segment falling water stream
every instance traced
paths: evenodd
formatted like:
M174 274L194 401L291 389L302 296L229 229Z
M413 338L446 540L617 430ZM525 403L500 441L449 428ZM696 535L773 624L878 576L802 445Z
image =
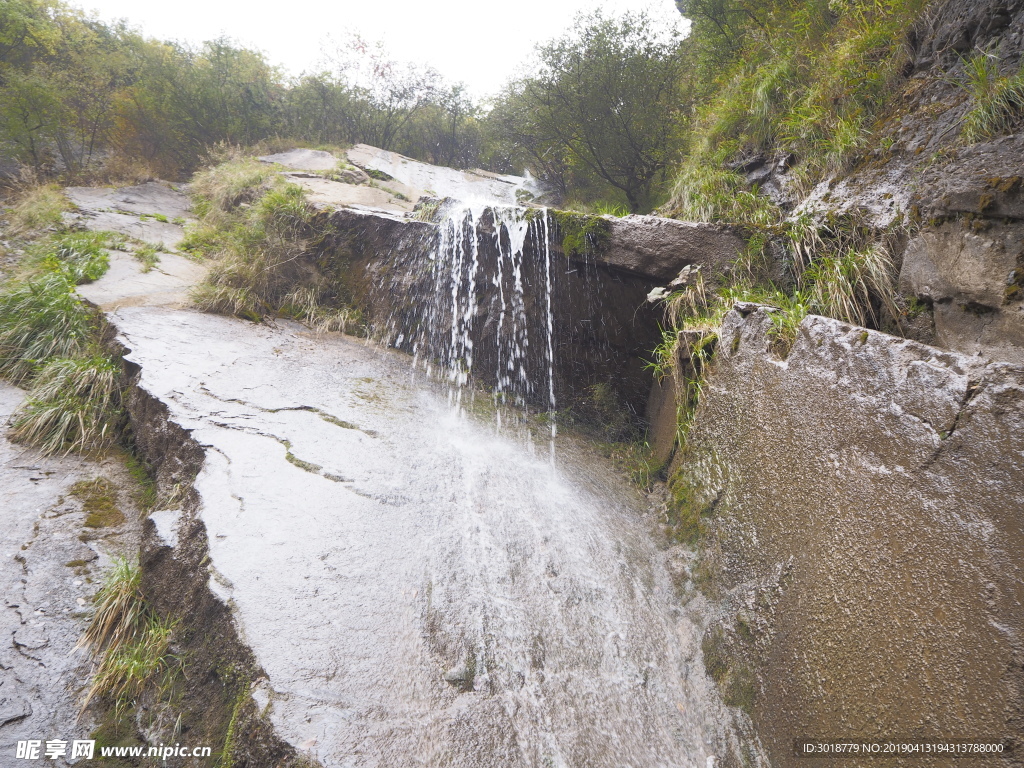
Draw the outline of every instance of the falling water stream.
M422 615L411 614L408 630L414 658L424 663L431 649L447 658L444 680L465 695L479 696L489 722L468 727L503 754L489 753L483 765L634 767L712 765L716 752L736 748L735 737L726 725L730 719L698 661L699 632L680 610L678 583L671 580L653 540L657 534L638 494L592 465L594 457L571 440L560 446L561 460L556 466L555 328L550 215L546 209L456 203L444 209L433 249L428 249L430 291L421 298L412 347L414 368L441 382L449 404L428 423L432 436L417 446L444 444L445 471L433 481L452 484L430 504L436 534L425 569ZM489 360L496 432L466 415L464 398L475 396L476 332L480 323L491 324ZM503 418L520 416L532 407L546 413L551 463L541 464L532 445L502 432ZM418 763L463 765L429 728L419 743ZM430 697L410 684L409 698ZM490 245L491 259L481 257L484 245Z

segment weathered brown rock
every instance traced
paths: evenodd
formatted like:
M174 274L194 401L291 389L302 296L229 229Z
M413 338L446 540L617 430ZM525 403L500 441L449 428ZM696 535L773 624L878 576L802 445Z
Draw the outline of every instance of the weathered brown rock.
M744 248L744 240L724 227L709 224L686 222L653 216L630 215L622 218L608 217L609 226L607 238L597 247L596 258L609 266L662 281L670 281L685 265L692 264L719 269L731 263Z
M678 417L676 399L677 392L673 372L669 372L663 377L655 377L648 399L646 414L648 425L647 441L655 461L659 466L665 466L671 458L676 447L678 427Z
M905 252L900 277L900 290L931 302L934 312L936 343L946 348L1013 362L1024 362L1024 230L1018 226L991 222L976 230L967 222L952 221L922 232L910 241Z
M685 450L675 463L674 489L702 522L704 588L722 599L724 620L704 638L705 663L714 662L727 697L750 709L775 766L799 765L792 746L793 738L945 738L955 733L1004 737L1020 733L1023 679L1024 579L1024 367L990 363L814 316L802 322L795 346L784 361L770 351L768 312L727 315L711 375Z

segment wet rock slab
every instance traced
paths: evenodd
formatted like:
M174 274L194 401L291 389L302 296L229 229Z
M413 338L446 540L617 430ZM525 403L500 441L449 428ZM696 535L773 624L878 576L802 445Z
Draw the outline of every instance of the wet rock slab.
M460 170L424 163L402 155L365 144L357 144L346 152L348 160L359 167L379 171L392 177L395 181L435 198L454 198L468 203L478 201L501 205L520 205L523 192L530 198L541 195L543 191L534 180L524 177L496 174L480 170Z
M79 718L79 703L89 680L91 661L85 653L71 653L88 621L89 605L112 551L132 549L131 530L84 530L85 513L68 492L74 482L116 472L109 462L100 463L74 458L45 457L0 437L0 592L4 601L0 609L0 765L20 764L14 756L19 739L86 739L93 727L88 715ZM25 392L0 383L0 423L5 423L24 398ZM62 758L47 764L67 765Z
M76 290L78 294L104 311L108 311L125 306L184 306L188 301L188 290L200 281L207 271L205 266L177 254L159 253L159 262L148 271L143 271L143 266L132 254L121 251L109 251L110 267L99 281L79 286Z
M65 189L65 194L79 210L66 218L95 231L113 231L152 244L174 248L184 237L184 228L173 220L190 219L190 202L185 194L166 182L151 181L137 186L120 188L98 187L72 187ZM161 222L157 216L168 219Z
M131 307L111 315L130 363L139 368L138 390L163 405L206 456L195 484L200 508L154 521L147 547L173 558L198 520L208 540L208 588L229 606L239 634L266 675L254 682L253 695L282 738L329 766L378 766L422 762L455 766L638 765L705 766L707 757L735 748L734 730L700 664L698 633L691 621L672 612L675 590L641 520L636 496L599 463L562 456L555 475L544 442L532 450L459 417L396 355L338 335L317 337L294 325L260 326L208 315Z
M460 170L432 165L389 151L359 143L346 151L341 158L321 150L297 149L260 157L263 162L276 164L291 169L283 174L306 190L310 201L317 206L328 208L358 208L389 212L412 212L420 197L449 198L467 201L482 200L498 205L518 205L524 200L541 196L544 192L535 181L524 177L496 174L480 170ZM340 161L355 167L339 169L330 179L320 173L335 170Z

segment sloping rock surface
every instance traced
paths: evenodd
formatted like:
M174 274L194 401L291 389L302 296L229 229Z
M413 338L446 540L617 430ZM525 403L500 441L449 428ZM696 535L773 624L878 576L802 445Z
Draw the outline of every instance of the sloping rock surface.
M1010 737L1020 733L1024 680L1021 673L1024 581L1024 368L948 352L814 316L803 321L796 344L784 361L771 350L769 311L730 312L723 327L715 364L681 457L676 489L704 523L706 586L730 607L725 619L705 640L729 663L732 679L750 679L755 720L777 766L803 764L793 754L792 739L799 734L871 739L909 733L921 738L942 738L957 733Z
M332 170L338 165L338 158L326 151L305 149L300 148L265 156L258 157L262 161L268 163L275 163L294 170L317 171L327 171Z
M409 187L420 190L426 195L437 198L451 198L467 202L479 201L504 205L518 205L517 192L526 192L531 197L544 193L536 181L529 178L509 175L500 175L478 170L459 170L425 163L385 150L363 144L358 144L345 152L349 161L360 167L383 172Z
M101 281L79 286L76 290L78 294L103 310L108 311L124 306L182 306L188 303L188 289L202 279L206 272L206 267L180 255L167 253L160 254L160 261L147 272L143 270L143 265L131 254L113 249L110 253L110 267Z
M4 599L0 609L0 762L4 765L32 764L15 758L17 741L87 739L94 726L87 715L79 717L79 706L91 674L91 659L85 651L72 652L88 621L92 597L98 588L100 576L109 565L111 553L128 553L136 547L138 526L130 521L115 528L86 528L81 503L69 492L76 482L102 476L121 481L116 460L99 462L73 458L47 457L0 437L0 593ZM24 391L0 382L0 423L5 424L25 398ZM118 499L130 519L136 517L125 492ZM64 757L46 763L67 767Z
M166 182L153 181L132 187L117 188L101 187L71 187L65 189L65 194L79 210L68 217L73 221L78 221L88 229L112 231L152 244L174 248L185 237L181 222L191 217L189 200L186 195Z
M567 445L553 459L458 416L396 355L351 339L314 336L295 326L266 327L208 315L133 307L112 315L130 363L139 368L138 390L167 408L168 416L202 450L206 460L195 482L198 508L152 526L148 547L173 556L197 524L206 533L209 588L230 608L239 633L266 674L252 694L284 739L329 767L427 763L461 767L558 765L706 765L708 758L737 750L729 719L701 668L696 626L673 609L675 589L638 513L635 492L619 485L600 461Z

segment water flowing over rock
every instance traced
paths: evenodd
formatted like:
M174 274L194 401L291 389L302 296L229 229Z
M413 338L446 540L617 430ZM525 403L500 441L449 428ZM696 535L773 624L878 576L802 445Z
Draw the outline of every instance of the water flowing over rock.
M149 515L141 559L146 597L162 616L180 617L190 666L182 708L190 738L232 732L232 758L262 767L310 758L327 768L411 764L463 766L692 766L702 768L715 761L765 763L744 715L726 707L701 663L702 599L680 610L688 554L654 547L650 506L601 455L555 431L555 413L595 383L612 381L641 414L649 382L642 365L658 328L645 296L658 278L596 257L608 227L582 237L572 222L547 209L447 201L431 216L323 204L319 221L330 233L319 269L341 271L377 337L409 355L364 341L314 333L286 321L263 325L176 309L159 286L127 261L81 292L105 309L132 378L126 398L136 444L173 502ZM548 418L516 430L497 421L505 407L548 412ZM166 275L178 292L200 272ZM688 264L702 257L692 251L668 257ZM238 691L226 707L216 704L228 689Z
M654 217L580 217L580 222L548 209L452 204L441 206L438 223L371 211L342 208L323 212L333 231L332 268L348 274L356 304L363 309L374 335L463 382L472 368L473 378L513 402L527 401L545 410L551 407L552 393L558 409L586 400L594 386L609 386L634 417L643 415L651 384L647 364L661 339L660 312L645 299L652 288L687 265L698 264L715 274L734 259L743 242L726 230L705 225L663 224ZM565 249L565 236L589 225L596 233L574 250ZM653 231L669 231L662 250L655 249Z
M421 376L413 376L407 359L354 340L317 337L296 326L263 327L215 316L131 307L112 315L129 362L139 370L133 408L137 424L146 424L147 403L162 403L164 419L205 457L194 484L198 502L161 533L152 526L146 563L166 608L176 604L175 592L167 588L193 553L196 529L205 532L210 590L231 610L232 620L265 675L252 690L280 737L329 766L384 766L402 762L462 766L590 765L705 766L708 757L739 751L730 718L700 667L697 626L673 608L675 591L662 556L653 548L635 492L620 486L584 449L564 446L557 469L522 445L458 416ZM176 452L142 439L157 461ZM152 423L139 430L148 435L167 434ZM185 471L173 466L160 469L166 475Z

